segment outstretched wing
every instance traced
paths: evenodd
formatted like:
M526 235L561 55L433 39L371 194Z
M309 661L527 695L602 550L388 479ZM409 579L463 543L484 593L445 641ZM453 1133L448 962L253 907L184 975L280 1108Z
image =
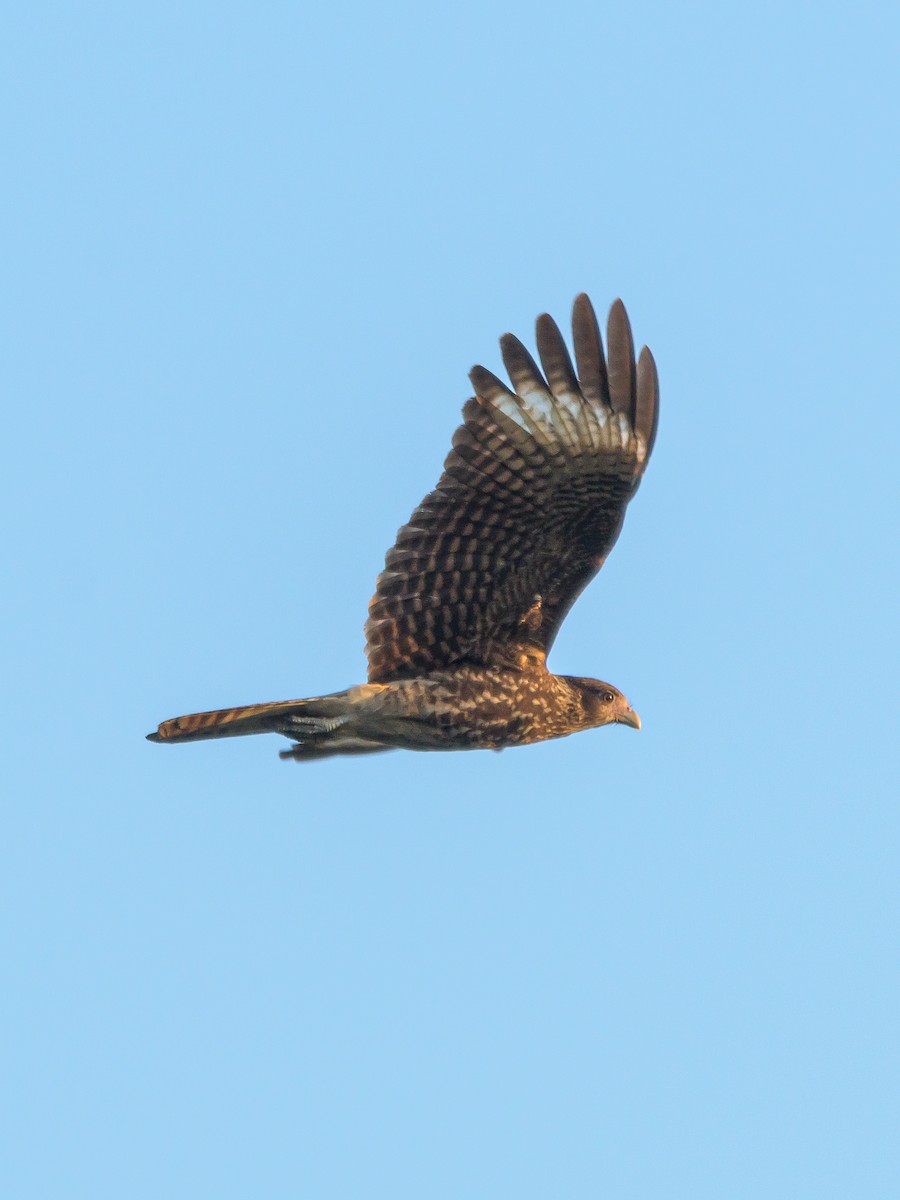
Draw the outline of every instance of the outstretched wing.
M584 293L573 304L573 334L577 375L556 323L545 313L537 321L537 342L546 380L521 342L508 333L500 340L503 358L515 392L480 365L469 373L476 395L467 402L440 480L401 530L378 579L366 627L370 682L385 682L464 662L509 662L510 649L527 644L547 653L571 604L602 565L620 531L626 506L636 490L653 447L658 415L658 383L654 359L645 346L635 366L633 341L625 307L617 299L607 321L608 364L592 303Z

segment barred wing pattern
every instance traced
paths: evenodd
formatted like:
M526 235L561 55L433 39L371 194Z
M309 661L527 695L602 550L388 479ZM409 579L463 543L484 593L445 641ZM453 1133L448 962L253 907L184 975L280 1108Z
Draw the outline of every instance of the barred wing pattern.
M620 300L611 307L607 329L608 365L592 303L582 293L573 309L573 336L577 375L557 325L546 313L537 321L537 340L544 376L520 341L508 333L501 340L502 355L515 391L479 365L469 373L476 395L467 402L440 480L401 530L378 579L366 626L369 682L383 683L467 662L487 665L509 663L510 650L527 644L547 653L571 604L602 565L618 536L627 503L636 491L652 449L658 417L658 381L653 357L645 346L636 365L629 320Z

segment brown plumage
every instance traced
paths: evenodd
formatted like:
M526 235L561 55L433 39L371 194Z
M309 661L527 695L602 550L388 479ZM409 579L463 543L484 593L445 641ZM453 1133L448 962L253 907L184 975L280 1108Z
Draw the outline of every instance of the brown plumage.
M543 740L610 723L641 724L618 689L595 679L551 675L544 662L566 613L610 552L653 449L658 417L658 381L653 357L645 346L636 365L628 316L620 300L613 304L607 325L608 360L590 299L580 294L573 309L574 369L558 326L546 313L537 320L537 342L543 375L524 346L509 333L500 342L513 390L480 365L469 373L476 395L467 402L440 480L401 530L379 577L366 626L369 683L327 696L190 715L163 722L150 741L177 742L276 731L296 741L281 757L301 760L390 749L496 749Z

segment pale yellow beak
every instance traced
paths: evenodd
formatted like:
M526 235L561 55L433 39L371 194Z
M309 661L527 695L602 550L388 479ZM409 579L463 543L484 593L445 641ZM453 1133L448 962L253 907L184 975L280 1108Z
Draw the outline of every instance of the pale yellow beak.
M616 722L627 725L637 730L641 730L641 721L639 716L632 708L628 707L619 713L616 718Z

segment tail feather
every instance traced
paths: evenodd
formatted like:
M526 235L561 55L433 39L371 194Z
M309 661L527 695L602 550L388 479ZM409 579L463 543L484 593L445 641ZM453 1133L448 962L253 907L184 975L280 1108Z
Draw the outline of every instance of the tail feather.
M273 702L181 716L162 722L155 733L147 735L148 740L159 743L177 743L262 733L280 732L293 737L292 728L307 733L328 733L347 713L346 691L320 697L282 702Z

